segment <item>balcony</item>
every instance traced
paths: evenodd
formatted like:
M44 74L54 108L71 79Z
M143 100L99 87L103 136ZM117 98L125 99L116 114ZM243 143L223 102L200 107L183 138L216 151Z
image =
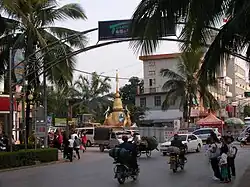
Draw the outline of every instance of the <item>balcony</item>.
M162 90L158 87L151 87L149 88L144 88L144 94L153 93L162 92Z
M232 85L232 79L230 77L226 76L225 79L225 84L228 85Z
M227 91L226 93L226 97L232 97L233 96L232 92Z

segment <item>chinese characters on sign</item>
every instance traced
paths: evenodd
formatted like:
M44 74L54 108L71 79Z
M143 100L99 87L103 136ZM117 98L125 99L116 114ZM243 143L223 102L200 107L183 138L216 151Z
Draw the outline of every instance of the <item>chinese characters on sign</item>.
M124 39L131 38L130 29L130 25L131 27L132 20L115 20L113 21L99 21L98 23L99 41L106 40ZM162 25L165 25L166 27L163 26L164 32L163 30L164 36L162 37L171 36L175 36L176 34L175 24L166 23L166 20L162 20Z

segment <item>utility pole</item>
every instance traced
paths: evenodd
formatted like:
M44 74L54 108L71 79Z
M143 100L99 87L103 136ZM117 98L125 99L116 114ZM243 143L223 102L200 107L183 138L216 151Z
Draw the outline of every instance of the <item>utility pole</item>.
M10 102L10 106L9 111L10 109L9 118L9 140L10 152L12 152L12 134L13 118L13 98L12 81L12 58L13 54L12 56L13 51L12 48L10 48L9 53L9 94Z
M37 106L35 102L34 107L34 130L35 128L34 132L35 146L34 144L35 148L36 150L37 148L37 128L36 130L37 126L36 124L37 122Z
M45 139L44 137L45 142L44 143L46 149L48 146L48 135L47 120L47 94L46 79L46 74L45 70L46 68L44 64L43 82L43 86L44 98L44 119L45 117L44 121L46 125L45 126Z

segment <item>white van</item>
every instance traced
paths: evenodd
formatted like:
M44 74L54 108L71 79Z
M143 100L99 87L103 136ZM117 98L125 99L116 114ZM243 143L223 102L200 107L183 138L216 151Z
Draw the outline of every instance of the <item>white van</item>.
M87 139L87 143L86 145L87 147L91 147L94 143L94 135L95 127L84 127L80 128L76 128L77 133L80 138L82 136L80 135L84 132L86 132Z

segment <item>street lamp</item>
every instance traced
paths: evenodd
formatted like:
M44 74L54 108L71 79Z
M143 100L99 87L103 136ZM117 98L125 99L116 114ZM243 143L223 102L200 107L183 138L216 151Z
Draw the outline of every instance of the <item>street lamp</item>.
M67 112L66 121L66 135L68 138L69 134L69 101L70 100L66 99Z

